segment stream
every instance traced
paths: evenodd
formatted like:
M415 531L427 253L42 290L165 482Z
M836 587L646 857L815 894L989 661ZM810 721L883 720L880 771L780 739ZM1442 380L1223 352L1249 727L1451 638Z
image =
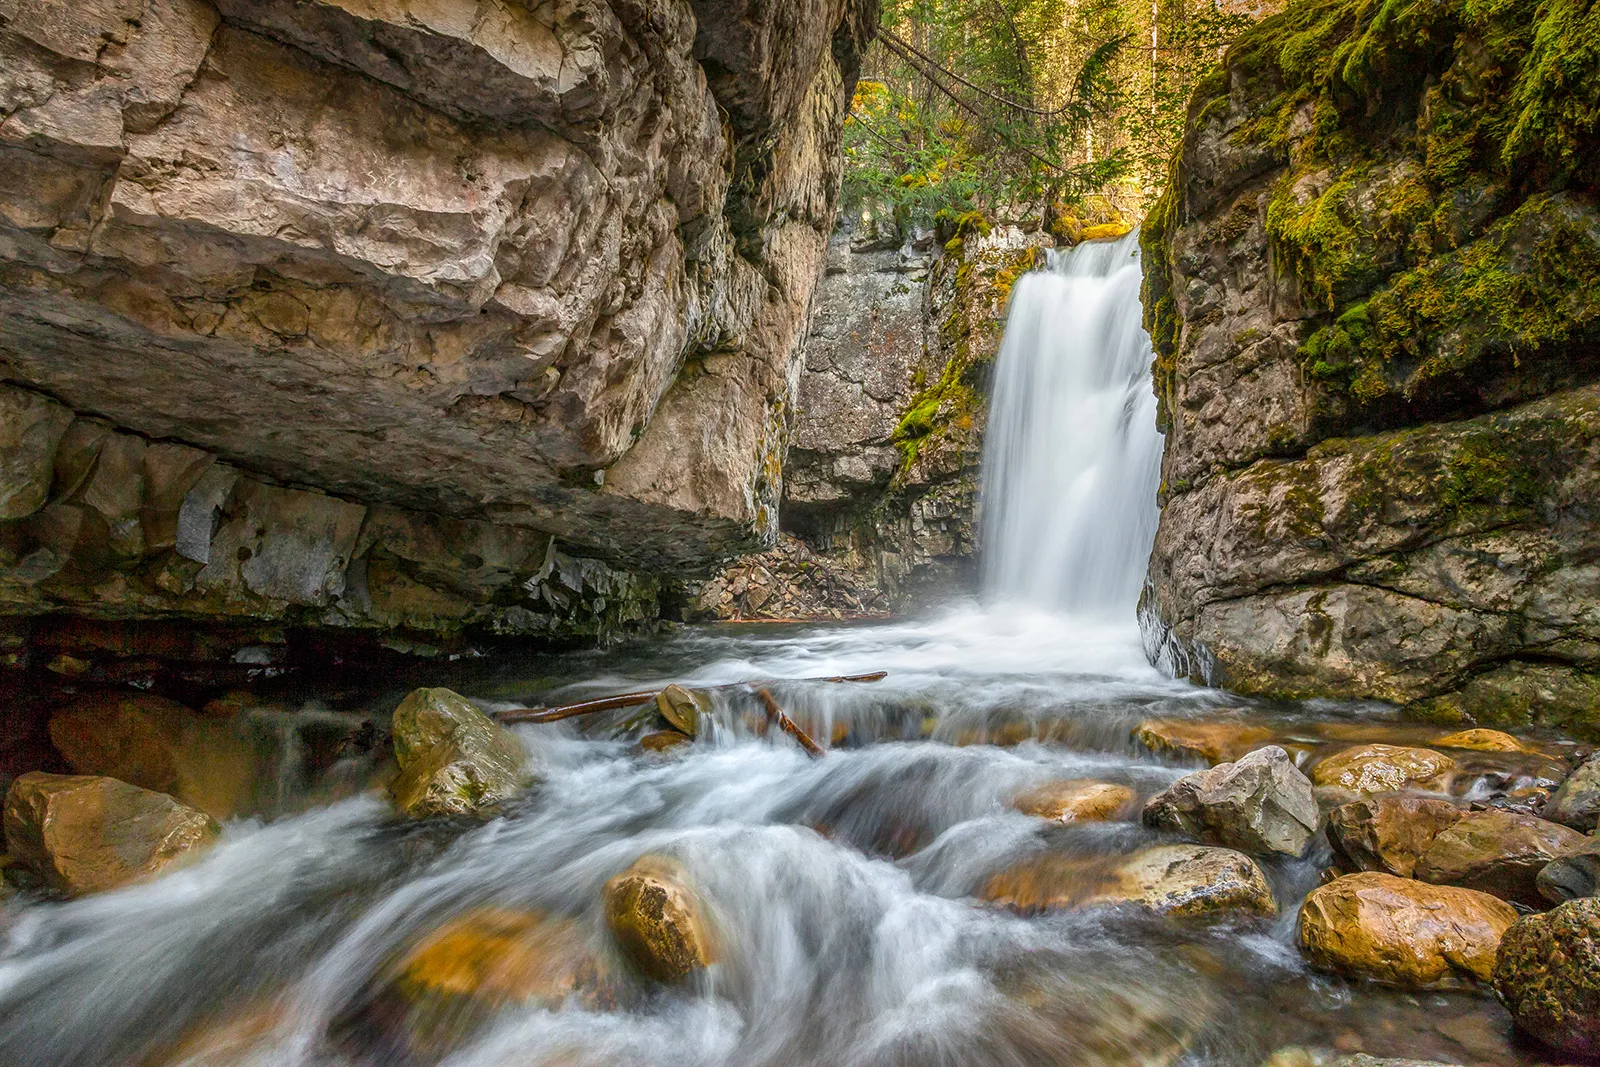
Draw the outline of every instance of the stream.
M1169 678L1149 664L1133 610L1154 527L1159 448L1148 381L1149 345L1139 328L1136 240L1084 247L1018 282L998 373L985 483L986 597L910 619L878 624L698 626L606 649L478 664L458 686L489 710L680 683L703 685L887 671L872 684L776 683L777 701L831 751L816 761L764 722L750 693L721 689L712 722L695 743L662 755L640 752L628 712L514 729L532 756L539 783L493 821L401 823L372 791L306 807L289 800L227 823L223 842L199 862L153 882L65 903L7 903L0 919L0 1063L8 1067L289 1067L623 1065L778 1067L1258 1066L1280 1046L1306 1045L1467 1064L1541 1063L1512 1040L1510 1019L1490 997L1464 992L1408 994L1316 973L1293 946L1296 908L1330 862L1320 836L1304 859L1263 860L1279 914L1185 922L1118 906L1022 915L978 899L992 873L1042 851L1117 856L1166 838L1133 820L1059 825L1014 810L1016 795L1052 780L1088 778L1130 786L1141 802L1199 764L1157 757L1129 739L1140 721L1249 715L1308 751L1353 735L1403 738L1416 730L1382 706L1254 703ZM377 976L429 930L484 907L570 919L585 950L618 976L602 995L517 1005L447 1025L424 1053L398 1047L375 1010ZM683 987L661 987L626 974L600 913L601 886L647 852L680 861L717 931L718 961ZM392 708L400 693L340 695L351 713ZM307 691L296 699L321 709L334 697Z

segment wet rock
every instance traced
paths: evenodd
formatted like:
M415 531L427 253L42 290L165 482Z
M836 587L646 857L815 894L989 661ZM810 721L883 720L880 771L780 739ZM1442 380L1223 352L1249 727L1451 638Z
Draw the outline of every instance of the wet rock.
M1535 880L1542 869L1559 855L1583 844L1585 837L1572 829L1534 817L1493 810L1469 813L1438 834L1415 865L1415 877L1423 881L1474 889L1536 909L1546 905Z
M1312 768L1311 779L1315 785L1358 794L1372 794L1397 791L1409 787L1427 787L1441 774L1455 768L1456 762L1446 755L1429 749L1375 743L1342 750L1320 761Z
M527 785L526 754L517 739L460 695L441 687L415 690L395 709L392 731L394 751L401 772L390 785L390 793L401 813L414 817L475 814L509 799Z
M1274 745L1253 751L1236 761L1186 776L1146 803L1142 821L1154 828L1190 834L1210 842L1256 854L1275 853L1302 856L1318 826L1319 814L1310 781L1294 766L1284 749Z
M1115 820L1122 816L1133 803L1136 794L1127 786L1089 779L1074 779L1049 782L1023 793L1013 801L1013 807L1024 814L1064 823Z
M1356 871L1375 871L1411 878L1417 862L1441 832L1453 825L1467 813L1461 808L1445 800L1395 795L1383 795L1354 801L1333 809L1328 815L1328 839L1336 855L1345 866Z
M607 882L602 895L605 920L623 953L648 976L665 983L677 982L716 961L717 954L708 922L681 865L668 857L648 854Z
M1557 904L1573 899L1596 896L1600 886L1600 838L1584 837L1581 842L1554 859L1540 870L1536 878L1536 886L1541 897L1550 903Z
M638 743L641 749L647 752L660 753L669 751L692 743L694 739L676 730L664 730L647 733L640 737Z
M1460 1067L1436 1061L1428 1061L1400 1058L1380 1058L1362 1053L1348 1054L1322 1049L1291 1046L1279 1050L1266 1060L1260 1067Z
M183 722L187 709L172 701L149 693L89 693L51 715L49 723L50 738L76 774L113 777L148 790L167 792L176 791Z
M1512 790L1500 796L1494 797L1487 802L1487 806L1499 810L1520 814L1542 817L1551 795L1551 789L1541 786L1528 786Z
M284 1005L280 1002L263 1002L205 1020L189 1028L176 1042L159 1052L150 1054L140 1062L140 1067L259 1067L272 1061L268 1058L281 1039L276 1032L284 1020Z
M1252 750L1272 742L1272 732L1264 727L1234 722L1152 719L1140 723L1133 731L1133 740L1161 756L1190 759L1197 758L1214 765L1238 759Z
M8 389L0 391L0 519L9 520L27 517L42 508L49 495L54 473L54 457L59 443L73 419L72 412L51 400L34 393Z
M1548 1046L1576 1056L1600 1055L1600 899L1572 900L1546 913L1522 917L1503 937L1493 975L1495 991L1519 1027Z
M507 1005L533 1005L556 1010L571 996L598 991L604 972L575 921L531 911L484 907L455 918L429 933L387 969L387 980L368 1013L372 1021L388 1029L386 1040L401 1043L410 1054L438 1056L486 1020L496 1010Z
M991 877L979 891L980 898L1027 914L1100 905L1133 904L1167 916L1190 917L1230 912L1269 915L1276 913L1276 902L1261 870L1247 855L1228 849L1194 845L1170 845L1144 849L1126 857L1078 857L1049 853L1029 859Z
M1439 738L1431 743L1437 747L1479 751L1502 752L1530 752L1534 751L1510 735L1493 729L1477 728L1455 733Z
M213 819L164 795L106 777L29 772L13 781L6 795L4 811L5 838L11 855L29 866L53 890L72 895L104 891L156 875L193 856L215 841L221 831Z
M656 704L662 716L674 729L691 738L698 736L702 718L709 718L712 712L712 704L709 695L703 691L690 689L674 684L668 686L657 695Z
M1309 893L1299 916L1298 942L1312 964L1354 977L1364 977L1407 988L1424 988L1490 980L1500 936L1516 921L1516 910L1499 898L1470 889L1432 885L1377 872L1364 872L1341 877Z
M1590 758L1574 770L1559 786L1546 805L1544 817L1586 833L1593 833L1600 819L1600 758Z

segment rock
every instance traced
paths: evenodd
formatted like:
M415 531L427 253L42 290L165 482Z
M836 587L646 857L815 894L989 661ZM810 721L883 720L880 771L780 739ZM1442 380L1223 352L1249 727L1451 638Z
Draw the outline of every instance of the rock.
M647 733L641 736L638 743L641 749L647 752L658 753L668 752L681 746L692 744L694 739L676 730L664 730Z
M29 772L14 780L5 797L4 823L7 845L13 857L27 864L53 890L74 896L103 891L152 877L195 856L216 840L221 830L209 816L180 804L166 795L104 777Z
M1539 818L1493 810L1468 813L1438 834L1415 865L1415 878L1424 881L1479 890L1531 908L1544 908L1545 902L1536 881L1540 871L1556 857L1582 844L1587 839L1574 830Z
M1315 785L1358 794L1372 794L1397 791L1409 787L1428 787L1441 773L1456 768L1455 760L1429 749L1377 743L1345 749L1320 761L1312 768L1311 779Z
M1557 904L1573 899L1596 896L1600 888L1600 838L1584 837L1582 841L1545 865L1538 873L1535 884L1541 897L1550 903Z
M168 793L177 790L184 718L189 712L184 706L152 694L125 692L86 695L52 714L49 723L50 738L76 774L113 777L145 789Z
M1453 825L1467 813L1463 809L1445 800L1394 795L1381 795L1351 802L1331 810L1328 817L1328 839L1337 857L1348 867L1356 871L1376 871L1411 878L1417 862L1441 832Z
M1362 1053L1342 1055L1334 1051L1293 1046L1277 1050L1260 1067L1461 1067L1456 1065L1433 1061L1397 1058L1380 1058Z
M702 717L709 718L713 710L710 696L702 690L692 690L673 684L668 686L657 695L656 704L661 714L674 729L691 738L699 735Z
M495 1009L511 1004L557 1009L571 996L596 992L603 977L599 962L589 949L581 927L574 920L528 911L483 906L457 917L429 933L387 968L385 987L378 994L375 1016L388 1020L398 1018L401 1040L413 1055L438 1057L488 1018Z
M1131 789L1120 784L1084 779L1072 779L1049 782L1021 794L1013 801L1012 806L1022 813L1061 823L1114 820L1120 817L1133 803L1135 795Z
M647 854L605 884L602 901L606 922L622 951L647 975L663 983L675 983L716 961L717 951L704 912L681 865L668 857Z
M1133 731L1133 740L1160 756L1180 758L1197 758L1214 765L1238 759L1252 750L1270 743L1273 735L1267 728L1234 722L1152 719L1140 723Z
M1364 977L1407 988L1426 988L1489 980L1501 935L1516 921L1516 910L1499 898L1473 890L1427 884L1377 872L1365 872L1343 876L1309 893L1299 916L1298 943L1312 964L1353 977Z
M1047 853L1022 862L989 878L979 892L980 899L1027 913L1105 905L1131 904L1165 915L1188 917L1234 912L1261 915L1275 915L1276 903L1263 873L1249 857L1229 849L1192 845L1169 845L1143 849L1127 857L1089 858Z
M1600 821L1600 758L1591 757L1580 765L1561 783L1546 805L1543 817L1586 833L1593 833Z
M1146 803L1142 817L1146 825L1159 829L1190 834L1210 842L1256 854L1279 853L1298 857L1304 853L1321 820L1310 782L1291 762L1286 752L1276 745L1255 750L1236 761L1184 777Z
M1534 752L1511 735L1493 729L1475 728L1451 734L1434 740L1432 744L1438 747L1478 751L1503 752Z
M1600 1055L1600 898L1572 900L1546 913L1523 917L1503 936L1493 974L1495 990L1519 1028L1550 1047L1575 1056Z
M400 812L413 817L475 814L512 798L527 784L526 754L517 739L460 695L444 688L427 688L415 690L402 701L393 715L392 738L400 773L390 785L390 792Z

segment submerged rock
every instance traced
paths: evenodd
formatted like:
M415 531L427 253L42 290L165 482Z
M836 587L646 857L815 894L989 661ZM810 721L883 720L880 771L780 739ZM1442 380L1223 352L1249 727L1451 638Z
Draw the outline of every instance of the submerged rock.
M1574 770L1560 785L1545 806L1544 817L1585 833L1594 832L1600 819L1600 759L1592 757Z
M1331 1050L1290 1046L1277 1051L1264 1062L1260 1067L1461 1067L1458 1065L1403 1058L1382 1058L1360 1053L1346 1055Z
M202 851L219 837L220 829L211 817L181 804L171 797L110 778L30 772L13 781L5 798L4 825L10 855L26 864L53 890L72 895L104 891L154 876Z
M1122 816L1136 799L1133 790L1123 785L1087 779L1073 779L1049 782L1019 795L1013 802L1013 807L1025 814L1063 823L1113 820Z
M1478 751L1505 752L1534 752L1513 736L1497 730L1482 728L1476 728L1457 732L1437 739L1431 743L1438 747Z
M1543 867L1536 876L1536 886L1544 900L1557 904L1573 899L1596 896L1600 886L1600 839L1585 836L1580 843Z
M638 743L640 748L645 752L662 753L670 751L684 745L692 744L694 739L687 735L676 730L663 730L646 733L640 737Z
M1342 750L1320 761L1312 768L1311 779L1315 785L1358 794L1372 794L1398 791L1409 786L1429 786L1440 775L1456 767L1456 762L1448 756L1430 749L1374 743Z
M1286 752L1276 745L1256 750L1235 761L1184 777L1146 803L1143 815L1144 824L1160 829L1191 834L1204 840L1256 854L1279 853L1297 857L1304 853L1319 824L1319 813L1310 782L1291 762Z
M392 731L394 751L401 772L388 787L399 811L413 817L474 814L512 798L527 784L526 754L517 739L460 695L441 687L414 690L395 710Z
M1546 904L1535 880L1543 868L1558 856L1584 843L1584 836L1564 826L1535 817L1494 810L1468 813L1438 834L1415 865L1415 877L1422 881L1476 889L1537 910Z
M1490 980L1501 935L1516 921L1517 911L1499 898L1474 890L1427 884L1372 871L1343 876L1309 893L1299 916L1298 943L1313 964L1353 977L1365 977L1407 988L1424 988Z
M1276 914L1276 903L1262 871L1247 855L1229 849L1196 845L1171 845L1147 848L1126 857L1080 857L1049 853L1026 860L990 877L977 895L983 900L1028 913L1104 905L1131 904L1165 915L1188 917L1234 912L1262 915Z
M1238 759L1254 749L1270 743L1273 735L1268 728L1236 722L1150 719L1141 723L1133 730L1132 739L1160 756L1176 758L1197 758L1214 765Z
M1583 1056L1600 1055L1600 899L1572 900L1547 913L1521 918L1503 937L1493 975L1495 991L1519 1027L1542 1042L1565 1053Z
M674 729L691 738L698 736L702 718L709 718L713 710L711 700L707 693L673 684L668 686L657 695L656 704L662 716Z
M606 922L621 949L645 974L663 983L677 982L716 961L717 955L711 930L682 865L668 857L648 854L606 883L603 893L603 908Z
M1464 809L1445 800L1395 795L1384 795L1354 801L1333 809L1328 815L1328 839L1336 855L1344 865L1356 871L1376 871L1411 878L1417 862L1441 832L1453 825L1467 813Z

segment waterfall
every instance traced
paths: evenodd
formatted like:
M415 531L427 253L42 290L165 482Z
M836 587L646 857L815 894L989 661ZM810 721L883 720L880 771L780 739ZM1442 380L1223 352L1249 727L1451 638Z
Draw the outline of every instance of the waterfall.
M1051 252L1048 267L1021 277L1015 286L997 368L983 459L984 591L991 601L1024 603L1079 614L1133 614L1159 518L1156 501L1162 440L1156 428L1155 401L1150 382L1151 345L1142 325L1137 234L1114 241L1086 243L1063 254Z

